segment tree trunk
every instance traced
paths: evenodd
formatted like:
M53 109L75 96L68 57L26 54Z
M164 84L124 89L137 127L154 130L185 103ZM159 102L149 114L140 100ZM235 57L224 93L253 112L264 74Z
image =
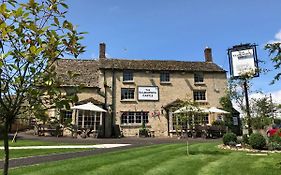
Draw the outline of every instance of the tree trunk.
M4 164L3 175L8 175L9 163L9 139L8 137L9 125L7 124L6 123L3 129L3 133L4 149Z

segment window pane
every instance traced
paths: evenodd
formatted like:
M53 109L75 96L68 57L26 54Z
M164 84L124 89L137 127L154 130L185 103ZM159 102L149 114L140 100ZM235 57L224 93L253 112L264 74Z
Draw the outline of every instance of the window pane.
M129 122L130 123L134 123L134 112L129 112L128 118Z
M169 72L163 72L161 73L160 74L160 82L169 82L170 80L170 76Z
M195 102L197 100L206 100L206 97L205 93L207 92L203 91L194 91L193 94Z
M123 74L123 81L133 81L133 72L131 71L124 71Z
M200 82L204 82L204 76L202 72L198 72L194 73L194 82L199 83Z
M149 122L148 119L148 112L143 112L143 116L141 117L143 117L143 121L144 123L148 123Z
M121 88L121 100L126 99L134 99L134 93L135 89L131 88Z
M124 112L121 117L121 123L124 124L128 123L127 118L127 114L129 113Z
M136 123L142 123L141 117L142 119L142 113L141 112L137 112L136 115Z

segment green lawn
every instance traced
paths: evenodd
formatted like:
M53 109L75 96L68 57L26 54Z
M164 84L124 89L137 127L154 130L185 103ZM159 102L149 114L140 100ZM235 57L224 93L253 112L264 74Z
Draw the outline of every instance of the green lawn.
M10 150L10 158L28 157L29 156L41 155L52 154L70 152L74 152L86 150L90 150L88 149L43 149L33 150L27 149L29 150ZM63 145L69 145L65 143L62 143L52 142L33 140L18 140L17 142L13 143L10 140L9 146L11 147L30 146L44 146ZM0 150L0 160L3 160L4 158L4 150ZM2 148L3 144L3 140L0 140L0 145Z
M162 175L169 174L184 175L188 174L195 175L210 174L216 175L235 174L239 175L252 174L256 175L273 174L279 175L281 171L281 154L271 154L267 156L248 155L244 152L234 152L219 150L217 147L217 143L200 143L196 144L190 145L190 156L186 155L186 144L177 144L159 145L134 149L118 152L86 157L54 162L33 166L18 168L10 170L12 175L22 174L35 175L50 175L61 174L74 175L78 174L83 175L103 174L117 175L146 174L150 175L157 174Z

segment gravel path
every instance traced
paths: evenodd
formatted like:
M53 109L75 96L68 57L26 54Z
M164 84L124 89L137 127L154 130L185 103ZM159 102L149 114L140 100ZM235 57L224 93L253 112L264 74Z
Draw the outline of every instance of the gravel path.
M107 148L108 149L99 148L92 150L83 151L77 152L65 153L57 154L53 154L38 156L29 157L12 159L10 161L9 167L12 168L16 167L32 165L49 162L53 161L57 161L67 159L88 156L95 155L117 151L144 146L159 144L172 143L185 143L187 139L167 138L168 137L162 138L142 138L132 137L116 139L95 139L91 138L83 139L75 139L68 137L39 137L24 133L19 133L18 139L26 139L46 141L50 141L59 143L80 144L120 144L127 144L126 146ZM195 139L189 139L189 143L202 142L210 142L219 141L216 139L204 139L199 138ZM0 169L3 169L3 161L0 161Z

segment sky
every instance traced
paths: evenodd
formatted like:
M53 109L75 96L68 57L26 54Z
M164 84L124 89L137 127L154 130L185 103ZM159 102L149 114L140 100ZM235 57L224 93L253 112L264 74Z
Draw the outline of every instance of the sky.
M86 46L86 52L79 56L82 59L93 59L98 57L99 49L99 43L103 42L106 43L106 53L108 57L115 58L140 59L168 60L191 61L204 61L204 49L208 47L212 48L213 56L213 61L227 71L229 76L229 65L227 53L227 49L242 43L253 43L257 44L257 51L258 59L266 63L259 66L271 70L267 73L253 79L251 89L253 97L258 95L253 91L261 91L267 95L272 94L273 100L275 102L281 103L281 81L276 82L274 85L269 85L275 74L281 70L274 70L268 51L264 50L264 46L269 42L276 41L281 41L281 0L257 0L253 1L237 0L233 1L217 0L78 0L65 0L69 6L67 17L72 23L76 25L79 31L89 32L81 44Z

